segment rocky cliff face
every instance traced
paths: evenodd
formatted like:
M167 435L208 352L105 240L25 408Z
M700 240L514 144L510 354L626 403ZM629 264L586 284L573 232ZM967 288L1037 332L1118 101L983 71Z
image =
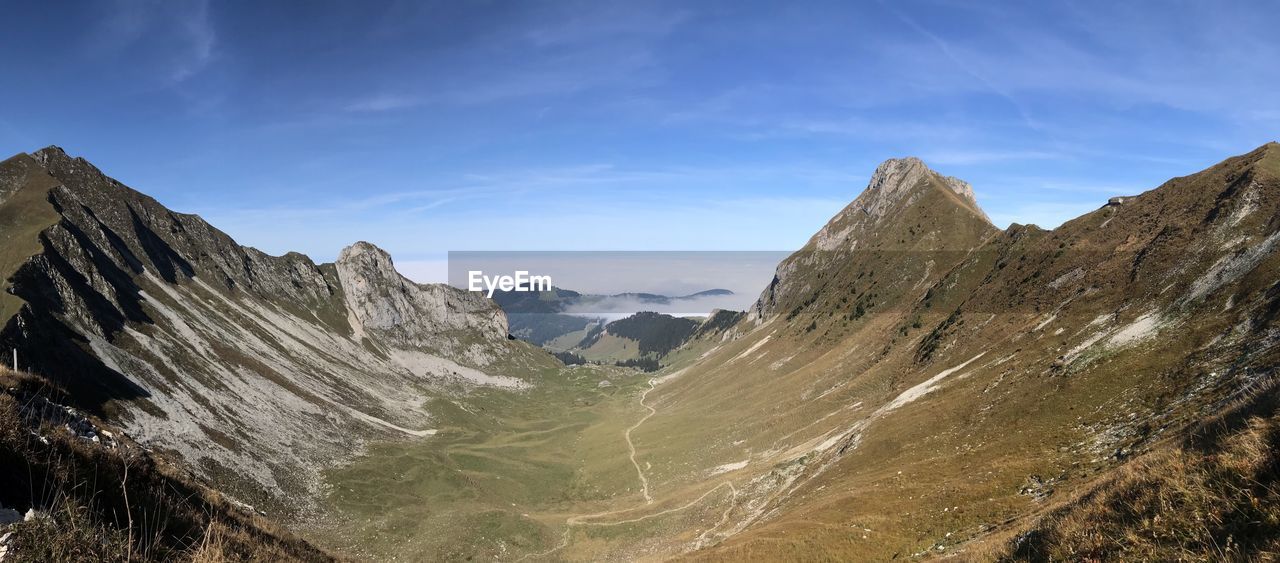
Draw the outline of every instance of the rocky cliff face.
M238 244L197 216L177 213L110 178L84 160L51 146L32 155L18 155L0 164L0 232L9 244L0 258L0 273L7 279L0 347L18 349L23 367L42 373L62 385L88 409L115 419L142 443L175 451L237 496L294 509L279 500L310 498L320 469L353 454L370 437L418 438L430 433L430 414L421 406L439 389L485 385L519 387L525 383L488 367L515 358L537 364L542 357L507 338L505 316L492 302L446 286L415 284L396 273L388 254L365 242L345 249L335 264L317 264L297 252L275 257Z
M374 336L377 340L408 348L434 348L449 347L449 334L472 334L482 343L506 340L508 332L507 316L493 301L477 293L464 292L443 284L420 285L408 280L395 271L390 254L366 242L359 242L341 251L335 265L338 279L344 290L346 308L351 314L349 320L354 331L361 337ZM481 346L474 350L455 351L468 354L476 363L489 363L484 358L485 350Z

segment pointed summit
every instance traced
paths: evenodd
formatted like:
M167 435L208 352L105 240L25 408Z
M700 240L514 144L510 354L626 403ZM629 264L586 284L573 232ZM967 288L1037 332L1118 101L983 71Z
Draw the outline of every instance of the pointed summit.
M858 198L867 214L877 218L881 217L896 203L920 186L922 182L932 186L944 188L959 197L965 206L989 222L989 220L979 207L973 190L970 184L958 178L942 175L932 170L918 157L909 157L889 159L881 163L876 169L864 193Z
M828 222L810 241L818 250L832 250L845 246L857 246L859 240L867 239L883 229L883 223L886 219L922 205L935 208L943 215L952 215L990 225L991 221L978 205L972 187L966 182L957 178L942 175L932 170L918 157L906 157L886 160L877 166L866 188L856 199Z
M816 297L813 292L817 287L853 286L854 280L872 271L893 272L892 276L911 279L913 284L937 275L964 253L977 247L996 230L977 204L971 186L962 180L942 175L930 169L919 158L908 157L887 160L877 166L865 190L812 237L808 244L780 264L772 284L764 291L751 312L752 319L764 319L782 312L796 312L814 305ZM900 295L901 287L883 290L879 299L887 304ZM891 284L890 276L883 276L878 283Z

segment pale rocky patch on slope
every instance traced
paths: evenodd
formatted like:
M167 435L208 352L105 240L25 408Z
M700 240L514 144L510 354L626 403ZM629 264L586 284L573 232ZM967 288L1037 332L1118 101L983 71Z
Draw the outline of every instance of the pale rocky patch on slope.
M1235 281L1255 268L1263 260L1274 253L1280 241L1280 232L1275 232L1256 244L1235 250L1219 259L1203 274L1194 281L1188 290L1185 299L1189 301L1199 300L1221 287Z
M932 377L904 391L876 412L873 416L885 414L914 401L938 389L940 382L983 356L985 351L960 364L944 370Z

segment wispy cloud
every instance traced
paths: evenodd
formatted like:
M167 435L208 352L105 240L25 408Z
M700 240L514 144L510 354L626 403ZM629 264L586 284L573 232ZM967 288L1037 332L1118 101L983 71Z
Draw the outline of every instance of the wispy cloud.
M536 56L507 68L490 68L480 64L447 78L404 88L402 92L379 92L347 102L340 107L343 111L355 113L370 113L406 110L426 106L482 106L523 101L527 99L564 97L596 90L623 90L655 83L661 74L660 65L650 52L640 48L623 52L614 52L606 50L584 50L548 56ZM545 111L545 106L536 111Z
M943 150L934 152L924 152L921 158L930 164L945 165L969 165L1012 161L1035 160L1058 160L1070 158L1068 155L1058 152L1031 150Z
M622 168L611 164L596 163L553 167L516 169L468 174L433 181L431 187L380 193L363 197L338 196L319 200L309 196L307 201L286 200L273 205L220 207L216 213L235 216L242 220L350 218L377 216L410 223L421 214L473 202L465 211L488 215L518 212L532 217L559 208L583 208L600 205L620 208L635 204L658 205L670 211L685 209L690 214L708 211L708 205L727 213L759 214L765 210L829 208L837 211L855 191L865 184L866 176L835 169L824 169L801 165L778 166ZM736 193L730 197L708 196L680 196L688 189L715 185L759 188L762 182L766 185L809 182L845 184L838 198L826 198L809 196L769 197ZM464 210L454 207L447 214L462 216ZM432 218L446 213L431 213Z
M974 13L983 7L959 8L952 14L971 16L972 33L940 35L925 28L896 7L889 8L946 55L946 59L990 91L1006 97L1029 114L1027 100L1055 96L1087 96L1089 101L1111 109L1154 104L1245 119L1252 113L1280 107L1264 86L1280 79L1274 60L1280 56L1280 45L1274 39L1275 14L1263 15L1265 3L1247 2L1180 5L1177 9L1157 10L1151 3L1086 2L1058 4L1019 4L1003 7L998 15ZM940 90L956 86L943 81L934 85ZM1033 120L1039 126L1049 128L1042 115ZM928 59L918 61L928 69Z
M665 77L663 61L655 54L656 46L691 18L692 13L684 9L662 9L626 3L595 3L560 5L544 3L513 19L527 19L522 25L507 29L501 23L485 29L484 41L459 50L455 59L437 61L426 57L398 66L399 78L394 88L387 86L341 104L346 112L384 112L423 107L487 106L536 99L573 97L592 92L618 92L659 85ZM546 103L542 104L535 114L545 113Z
M406 109L422 105L425 101L417 96L393 94L378 94L373 96L351 102L345 106L345 110L351 112L377 112Z
M216 34L210 18L208 0L192 0L186 8L177 11L174 18L179 34L185 44L185 52L177 57L170 76L173 82L180 83L203 71L214 59L216 40Z
M151 75L161 77L162 86L178 85L203 72L216 58L217 34L211 18L209 0L177 0L173 1L135 0L118 0L102 4L101 9L106 13L97 26L86 38L89 54L94 57L107 56L127 58L135 65L154 65L163 67Z
M943 55L965 74L971 77L989 91L1008 101L1015 108L1028 128L1037 130L1041 129L1041 125L1037 123L1023 103L1004 88L994 82L955 53L949 42L924 27L904 12L890 5L882 0L878 0L881 5L887 9L911 29L933 43Z
M598 3L593 9L583 10L578 7L570 8L567 17L556 17L523 33L522 37L535 47L565 46L604 40L616 41L622 38L647 38L660 37L670 34L692 17L692 13L684 9L661 10L647 9L638 4L624 3Z
M1117 183L1113 180L1066 179L1059 177L1009 175L1002 177L1000 181L984 184L978 191L980 196L1000 192L1013 195L1003 196L1010 200L1027 193L1048 192L1055 192L1080 195L1085 194L1081 199L1095 200L1100 205L1108 196L1133 195L1154 187Z

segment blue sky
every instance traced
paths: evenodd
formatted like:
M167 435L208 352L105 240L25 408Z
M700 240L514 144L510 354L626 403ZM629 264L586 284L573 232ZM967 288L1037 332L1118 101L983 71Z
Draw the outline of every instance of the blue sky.
M328 261L345 245L363 238L389 249L403 269L422 279L440 275L437 262L446 250L782 250L796 248L861 190L877 162L890 157L916 154L940 172L970 180L989 215L1001 228L1012 221L1052 226L1098 206L1109 196L1140 191L1280 137L1280 10L1274 2L974 2L957 1L757 3L753 2L157 2L3 2L0 152L17 153L56 143L178 211L198 213L240 241L276 254L295 249Z

